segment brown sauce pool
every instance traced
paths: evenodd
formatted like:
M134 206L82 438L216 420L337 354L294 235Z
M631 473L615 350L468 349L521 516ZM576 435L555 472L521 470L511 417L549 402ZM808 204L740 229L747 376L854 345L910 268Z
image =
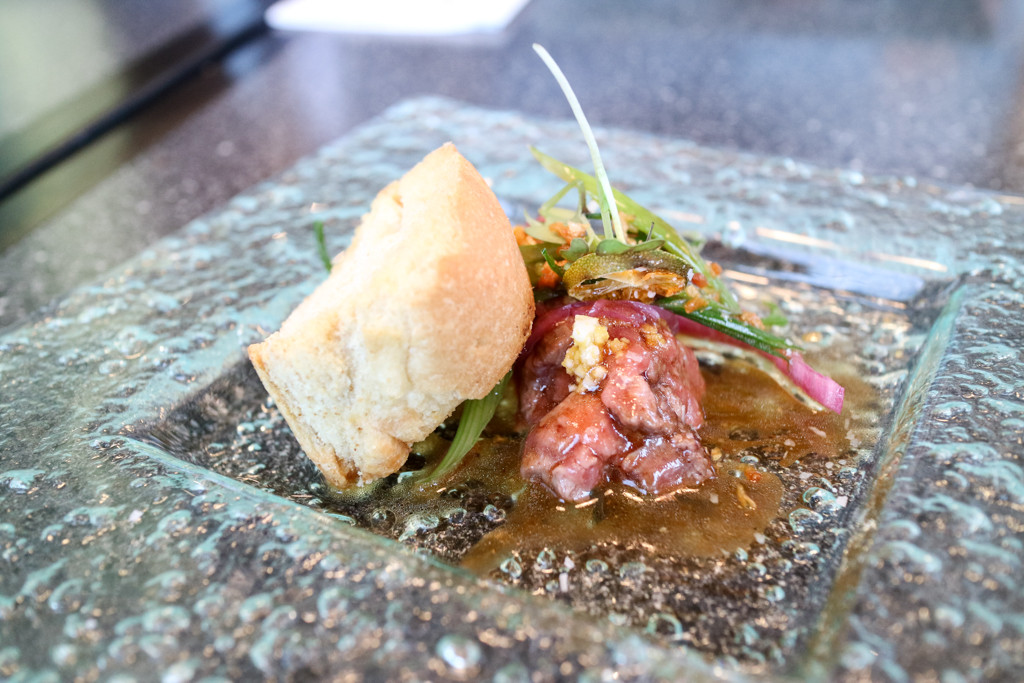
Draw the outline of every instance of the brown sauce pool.
M835 459L848 448L842 416L809 408L756 368L741 361L701 367L708 388L703 402L706 418L699 436L716 460L717 477L696 488L648 497L620 483L607 483L589 499L575 504L558 500L541 485L524 483L518 476L518 453L522 441L484 444L463 467L465 477L490 477L488 484L504 491L517 485L521 490L505 524L484 536L462 560L462 565L480 574L487 574L514 550L527 555L548 548L558 553L583 551L602 542L627 547L639 546L648 553L681 557L707 557L748 547L779 513L784 486L775 474L739 459L745 450L753 447L785 468L807 453Z
M707 387L703 403L706 417L699 434L715 461L717 477L693 489L685 489L657 496L643 494L623 484L610 482L597 489L589 500L573 503L562 502L541 485L525 482L518 473L523 437L499 436L481 440L451 475L431 485L415 485L413 476L379 493L376 502L413 512L431 511L443 516L446 493L470 486L506 496L515 501L502 524L486 533L461 556L461 566L486 576L514 553L529 555L548 549L557 553L579 553L597 545L610 544L659 556L709 557L751 546L781 512L785 486L772 471L788 467L804 457L839 459L850 447L846 434L854 404L869 397L867 391L850 391L851 384L864 386L840 367L826 367L848 390L849 399L842 415L813 410L777 384L769 375L739 359L701 367ZM448 443L436 438L427 453L428 467L443 453Z
M739 361L701 369L708 387L703 400L706 419L699 433L706 448L719 447L725 456L735 455L749 448L756 447L768 458L787 468L805 455L813 454L828 459L836 459L849 448L844 416L849 414L851 401L846 402L843 415L837 415L827 410L813 410L783 389L766 374L746 363ZM846 386L849 399L861 393L859 384L845 376L840 382Z

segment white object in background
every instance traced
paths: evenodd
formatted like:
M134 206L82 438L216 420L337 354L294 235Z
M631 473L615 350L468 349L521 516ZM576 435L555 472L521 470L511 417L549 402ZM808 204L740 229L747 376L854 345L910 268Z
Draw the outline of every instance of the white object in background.
M450 36L501 32L527 4L530 0L281 0L267 9L266 21L272 28L284 30L300 30L404 36Z

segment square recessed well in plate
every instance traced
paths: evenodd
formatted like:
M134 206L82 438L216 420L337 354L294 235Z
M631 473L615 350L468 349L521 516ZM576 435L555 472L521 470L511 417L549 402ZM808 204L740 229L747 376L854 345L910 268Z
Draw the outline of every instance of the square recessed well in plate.
M694 516L701 541L681 549L635 532L602 533L600 516L590 520L595 542L576 544L530 537L530 528L497 533L515 513L516 496L471 475L451 485L434 484L429 495L414 494L406 482L425 459L414 454L404 474L394 475L370 492L349 496L331 491L302 451L248 362L237 364L183 404L169 407L164 418L133 427L134 436L186 461L322 512L343 524L354 525L458 566L468 558L472 568L494 581L571 605L582 617L593 616L644 633L661 644L685 644L714 657L733 657L747 668L776 670L800 656L819 631L848 547L862 534L886 459L893 411L910 367L946 297L946 284L836 259L756 245L733 249L715 242L706 251L727 269L741 298L772 297L807 339L808 356L847 386L847 407L835 422L840 440L827 453L819 440L795 429L764 438L757 422L731 421L727 427L712 425L716 434L726 430L733 444L718 465L721 487L743 486L752 509L738 517L712 492L713 504L724 511ZM781 483L781 499L757 495L762 476ZM480 562L478 544L498 546L497 555ZM714 390L715 363L706 362L710 395Z

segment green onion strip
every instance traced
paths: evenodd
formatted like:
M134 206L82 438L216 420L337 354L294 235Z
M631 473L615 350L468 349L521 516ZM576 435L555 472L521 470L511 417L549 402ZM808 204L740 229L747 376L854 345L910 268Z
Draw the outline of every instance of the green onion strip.
M429 476L430 480L435 482L456 468L463 458L475 445L486 427L492 418L510 380L512 374L511 369L486 396L480 399L471 399L464 402L462 415L455 435L444 457Z

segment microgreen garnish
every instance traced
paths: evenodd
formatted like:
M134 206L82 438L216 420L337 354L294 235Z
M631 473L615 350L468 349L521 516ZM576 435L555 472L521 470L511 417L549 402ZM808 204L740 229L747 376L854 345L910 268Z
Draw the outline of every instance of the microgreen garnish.
M428 476L430 481L435 482L457 467L466 454L474 447L493 415L504 394L512 374L510 370L486 396L480 399L472 399L464 402L461 418L455 435L445 455L441 461Z
M316 221L313 227L319 255L322 262L329 275L332 269L332 264L326 244L324 230L324 225L322 221Z
M532 245L523 247L524 258L533 274L546 262L561 276L563 289L571 296L588 300L608 296L634 297L647 301L772 354L779 355L798 347L788 340L765 331L756 320L742 311L737 300L718 275L721 271L704 260L698 252L702 243L692 244L666 221L622 192L611 187L592 131L577 98L563 73L543 47L534 44L534 49L551 71L562 90L582 131L594 165L593 176L532 148L532 152L543 167L563 180L567 184L539 208L539 220L528 219L526 232L535 239L548 244L537 249ZM565 237L550 224L556 221L580 223L587 227L587 239ZM579 206L575 211L555 206L574 187L582 195ZM771 325L786 323L777 307L771 307L769 316L761 323ZM589 229L589 220L599 217L604 227L604 237L599 238ZM600 214L592 213L587 207L587 197L598 199Z
M661 239L665 241L664 250L678 256L688 263L694 270L704 275L725 306L731 311L739 312L738 304L723 282L713 274L695 246L686 241L669 223L617 189L612 189L613 194L620 209L632 216L631 225L640 239ZM595 195L599 190L599 180L581 170L564 163L531 147L531 151L543 167L568 183L580 185L588 194Z
M599 242L595 250L595 254L617 254L624 253L630 250L630 245L627 244L614 239L606 239Z

